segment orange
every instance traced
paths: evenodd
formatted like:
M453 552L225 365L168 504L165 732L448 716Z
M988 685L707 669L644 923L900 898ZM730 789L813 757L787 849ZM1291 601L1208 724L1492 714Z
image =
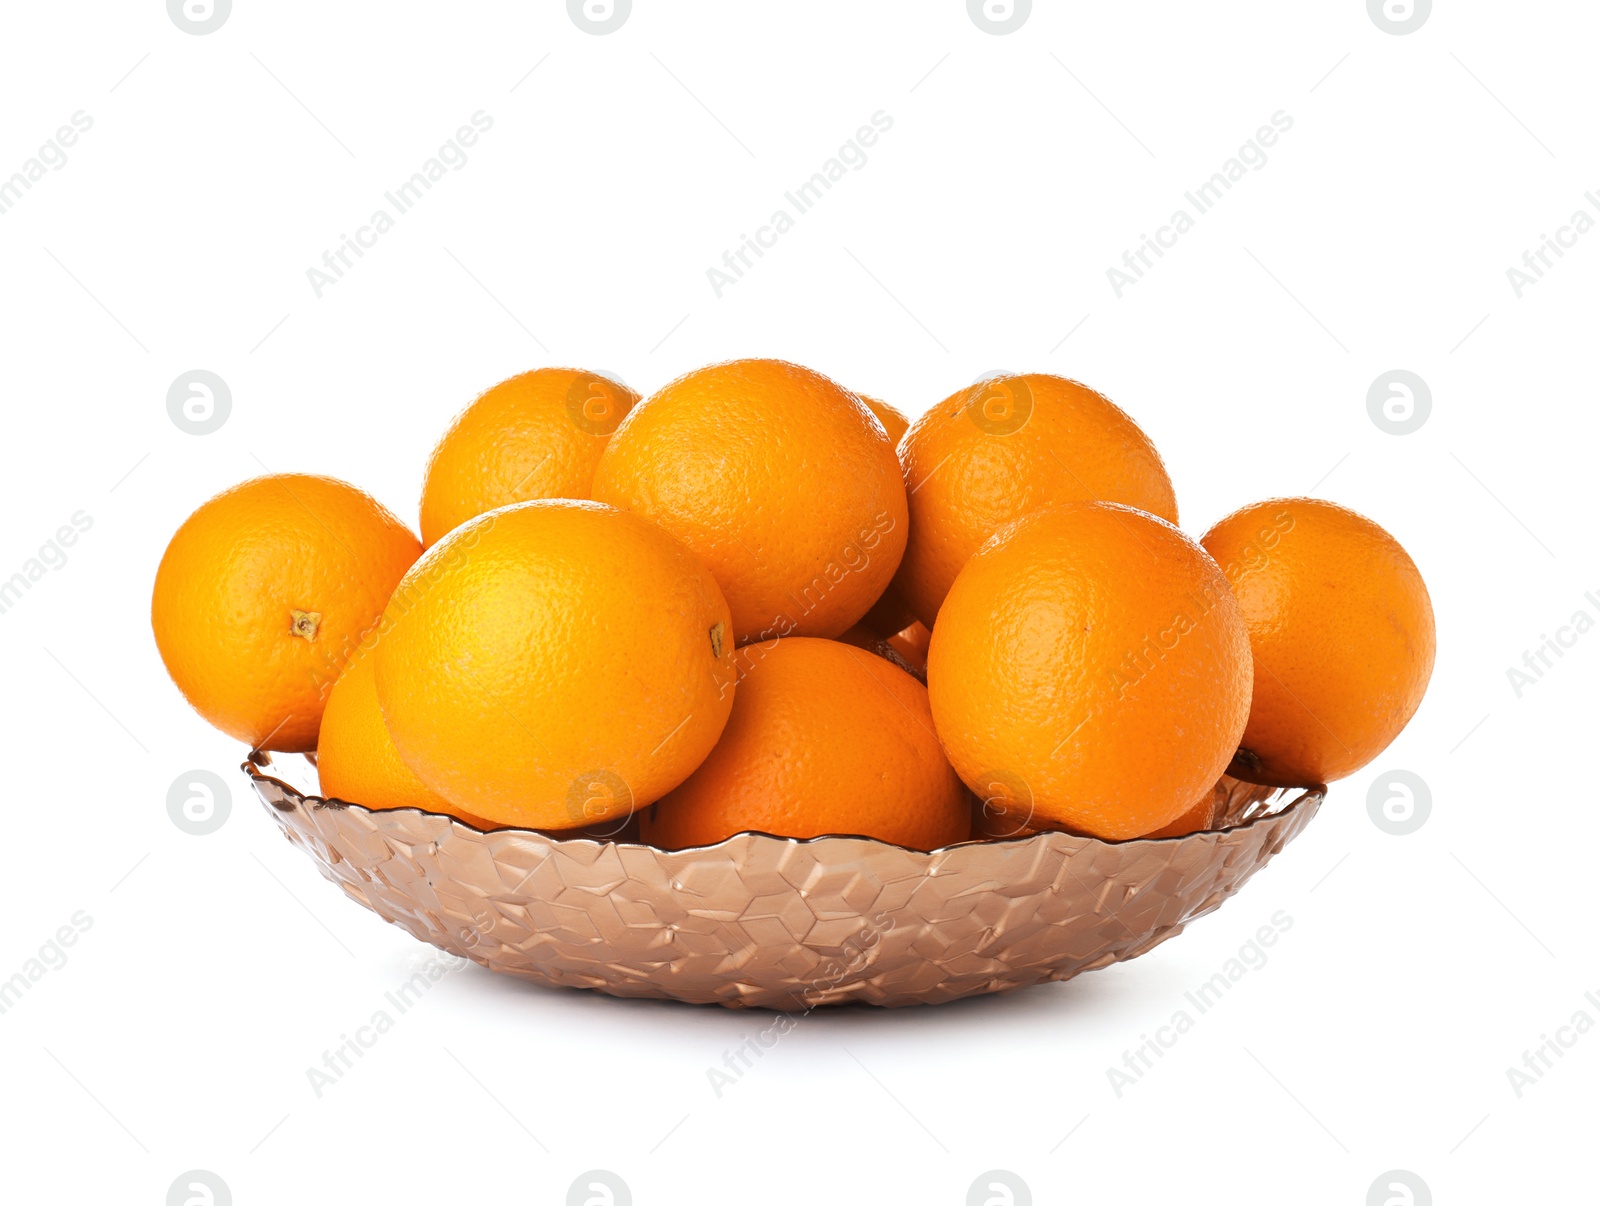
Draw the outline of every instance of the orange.
M430 812L459 813L447 800L426 788L402 762L385 725L378 702L372 651L359 648L329 694L319 736L317 766L323 796L374 809L415 808Z
M861 626L879 636L888 638L901 631L916 620L910 607L892 580L860 621ZM909 419L897 409L877 399L864 395L858 395L883 425L892 444L897 446L910 425Z
M703 368L677 379L631 411L602 454L593 484L592 497L651 519L682 541L707 564L729 602L736 644L788 635L837 636L856 622L882 593L898 564L906 538L906 499L894 447L868 407L855 395L810 369L776 360L740 360Z
M377 621L394 587L422 551L416 537L371 497L347 483L320 476L281 474L251 479L208 500L183 523L168 545L155 577L151 614L156 643L169 674L192 706L211 724L254 748L294 752L315 749L327 694L365 632Z
M993 840L1034 835L1042 831L1029 823L1032 819L1030 811L1016 806L1007 793L1002 790L988 799L976 793L970 799L971 830L970 839L975 840Z
M598 374L571 368L544 368L516 375L486 391L458 415L433 451L425 473L421 505L421 532L424 543L430 546L458 525L484 512L510 503L542 498L587 499L595 468L610 435L639 398L635 392Z
M1030 836L1045 831L1028 823L1034 819L1025 811L1015 808L1003 791L997 797L986 800L974 797L972 803L972 838L977 841ZM1180 837L1207 830L1213 826L1219 794L1213 789L1191 808L1163 827L1141 836L1152 839Z
M759 652L740 683L724 735L698 770L641 817L641 835L646 842L671 849L710 844L749 829L798 839L833 834L861 835L923 850L967 839L969 826L967 793L940 751L923 685L887 661L841 642L810 638L787 638L748 649Z
M492 511L465 523L429 550L396 589L380 624L375 652L376 688L383 715L401 759L427 788L474 814L500 824L561 829L609 821L652 801L684 779L710 751L727 718L733 695L733 647L728 607L709 572L686 548L652 523L597 503L542 499Z
M892 580L879 598L861 619L860 624L870 632L887 639L900 632L913 622L915 617ZM909 419L897 409L877 399L864 395L858 395L884 426L891 442L897 446L909 427Z
M1170 823L1145 835L1149 838L1170 838L1181 837L1210 829L1214 821L1217 804L1217 793L1214 789L1202 797L1197 803Z
M878 399L862 394L858 394L859 399L864 402L883 426L892 445L897 445L911 424L909 418L896 408Z
M909 497L911 534L894 584L922 624L932 628L943 599L966 560L1001 527L1044 506L1068 501L1098 500L1128 504L1176 524L1177 510L1171 482L1157 450L1129 416L1102 395L1076 382L1043 373L994 378L956 392L918 419L901 441L900 452Z
M914 621L901 631L888 638L888 642L917 672L925 672L931 633L928 628L918 621Z
M1170 524L1128 506L1079 502L1040 511L1005 528L967 563L951 588L932 633L928 664L930 701L939 736L955 769L981 799L1006 798L997 809L1110 840L1141 836L1172 822L1215 784L1233 756L1249 710L1251 659L1244 619L1222 573L1204 550Z
M836 639L841 642L866 651L884 659L921 680L924 669L908 660L890 640L876 635L868 630L863 622L853 626ZM743 647L755 652L758 657L762 650L771 646L770 642L764 645L760 644Z
M323 796L375 810L410 808L451 815L479 829L488 830L502 827L496 822L474 815L429 790L402 761L384 723L377 695L372 649L360 648L330 692L319 739L317 766ZM560 838L582 836L602 840L637 840L637 821L632 817L589 828L558 831Z
M1417 710L1430 679L1435 653L1435 626L1430 597L1418 569L1403 547L1378 524L1344 507L1310 498L1274 499L1243 508L1216 524L1202 540L1230 579L1249 628L1255 667L1251 713L1231 774L1245 781L1276 786L1312 785L1344 778L1371 761L1391 743Z

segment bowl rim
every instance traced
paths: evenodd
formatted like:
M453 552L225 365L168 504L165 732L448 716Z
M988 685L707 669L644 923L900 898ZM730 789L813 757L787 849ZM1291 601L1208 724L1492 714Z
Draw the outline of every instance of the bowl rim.
M712 851L745 837L794 845L824 844L839 841L864 842L926 858L960 849L1063 839L1106 846L1125 846L1141 842L1155 844L1177 842L1213 835L1237 833L1282 818L1313 801L1319 804L1327 798L1328 786L1320 783L1295 786L1252 785L1272 792L1263 802L1273 807L1235 825L1220 829L1207 829L1180 836L1158 838L1145 836L1126 839L1106 839L1060 830L1047 830L1007 837L971 838L925 850L858 834L825 834L802 839L779 835L757 829L742 830L713 843L669 850L644 842L588 837L557 837L550 831L520 826L499 826L486 831L455 815L412 806L378 809L339 798L306 793L265 769L274 765L270 751L251 749L241 767L254 782L268 781L312 810L346 811L353 809L371 816L412 813L445 821L483 836L521 834L564 845L583 843L596 847L613 846L646 850L656 855ZM315 751L303 755L315 768ZM1284 802L1292 791L1300 794Z

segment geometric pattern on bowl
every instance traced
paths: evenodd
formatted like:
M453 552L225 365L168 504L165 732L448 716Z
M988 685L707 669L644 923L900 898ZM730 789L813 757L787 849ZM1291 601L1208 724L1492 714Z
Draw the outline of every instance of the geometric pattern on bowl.
M519 828L483 832L453 818L414 809L374 810L305 793L266 771L270 758L254 751L243 767L277 825L348 896L421 940L500 972L548 985L590 989L613 995L793 1011L849 1001L891 1006L935 1003L1062 980L1143 954L1221 904L1307 825L1324 799L1324 787L1289 793L1223 779L1217 828L1182 838L1112 842L1060 832L950 846L928 853L863 838L788 839L746 832L709 847L670 852L634 842L562 838Z

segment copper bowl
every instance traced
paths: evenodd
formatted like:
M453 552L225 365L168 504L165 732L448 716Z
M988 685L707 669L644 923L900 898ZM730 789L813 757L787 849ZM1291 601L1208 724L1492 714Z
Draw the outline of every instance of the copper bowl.
M1221 904L1307 825L1325 797L1322 786L1291 793L1223 779L1215 829L1180 838L1110 842L1059 832L958 844L925 853L866 838L828 837L800 840L747 832L710 846L669 853L637 842L558 837L526 829L479 830L453 817L411 809L377 810L307 794L265 771L269 756L254 752L244 766L272 818L344 893L415 937L499 972L550 985L595 989L613 995L793 1011L852 1001L888 1006L936 1003L1065 979L1143 954Z

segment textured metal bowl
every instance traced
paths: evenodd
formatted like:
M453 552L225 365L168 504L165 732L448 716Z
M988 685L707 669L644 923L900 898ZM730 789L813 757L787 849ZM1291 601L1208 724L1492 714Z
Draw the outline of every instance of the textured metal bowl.
M255 752L244 766L276 823L347 895L426 942L500 972L551 985L596 989L609 994L793 1011L853 1000L886 1006L934 1003L1059 980L1141 955L1217 907L1307 825L1322 803L1325 788L1308 788L1296 796L1225 779L1215 829L1181 838L1111 842L1056 832L996 841L963 843L927 853L862 838L787 839L749 832L710 846L668 853L636 842L562 838L520 828L482 832L454 818L413 809L375 810L303 793L263 770L271 761Z

